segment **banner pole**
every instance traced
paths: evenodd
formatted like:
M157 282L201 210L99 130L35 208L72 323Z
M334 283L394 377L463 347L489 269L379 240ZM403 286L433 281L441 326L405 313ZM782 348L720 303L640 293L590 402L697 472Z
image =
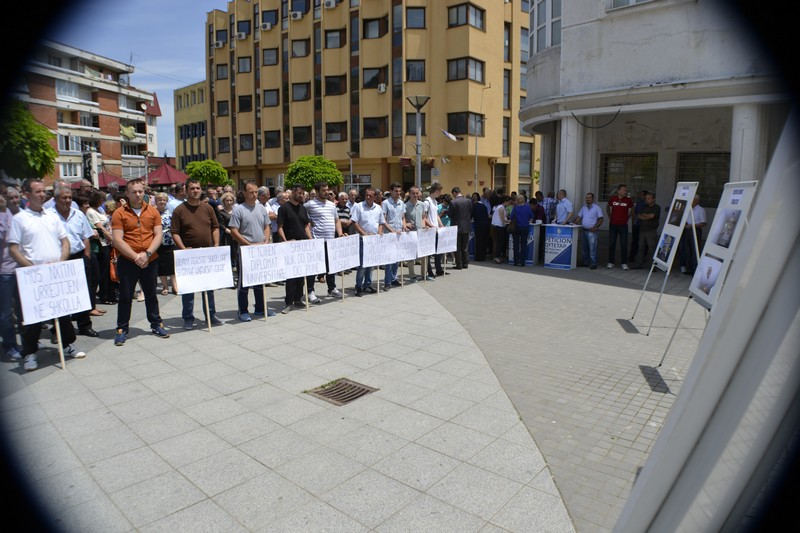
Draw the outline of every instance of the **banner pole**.
M345 294L345 274L343 270L341 273L341 284L342 288L341 293L341 301L344 302Z
M649 272L642 290L640 296L633 313L630 320L634 319L637 311L650 280L654 268L656 264L652 263Z
M66 369L64 353L63 349L62 340L59 321L58 318L55 318L54 321L57 339L57 343L59 355L62 367L62 371Z
M380 294L380 270L379 266L376 265L374 268L376 273L377 294Z
M678 321L674 329L664 352L661 359L658 364L656 368L660 368L662 365L670 348L674 338L678 330L689 304L689 301L692 299L691 294L687 299Z
M400 269L401 284L401 288L405 287L404 286L404 276L403 269L405 265L404 266L403 262L400 262L398 265L399 271Z
M665 277L660 290L658 299L650 322L647 331L646 336L649 336L649 334L660 304L666 284L668 280L671 269L671 264L665 275Z
M423 276L423 282L427 282L427 256L423 257L425 258L420 258L422 259L421 264Z
M307 277L303 276L304 284L305 300L306 308L306 312L310 311L309 310L309 303L308 288Z
M204 300L204 304L206 313L205 313L207 321L207 327L210 334L211 331L211 318L210 313L207 293L206 291L202 291L203 298Z
M264 318L265 322L267 321L268 313L269 312L268 307L267 293L266 288L266 284L262 284L262 288L264 305Z

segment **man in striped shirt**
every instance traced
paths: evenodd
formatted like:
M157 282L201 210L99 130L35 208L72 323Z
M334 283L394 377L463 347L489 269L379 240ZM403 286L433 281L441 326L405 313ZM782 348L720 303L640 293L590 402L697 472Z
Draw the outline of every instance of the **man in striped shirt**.
M304 204L308 216L311 222L311 232L313 238L329 239L342 236L342 226L336 206L328 199L328 184L324 182L319 182L314 185L316 196ZM340 297L341 293L336 287L335 274L326 274L326 280L328 288L328 295L334 297ZM315 276L310 274L307 279L309 301L316 304L321 302L314 292Z

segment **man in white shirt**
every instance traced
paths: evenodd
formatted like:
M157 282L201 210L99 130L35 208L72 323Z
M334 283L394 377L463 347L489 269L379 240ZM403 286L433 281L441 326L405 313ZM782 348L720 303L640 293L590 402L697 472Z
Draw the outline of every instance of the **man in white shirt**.
M706 225L706 216L704 208L700 204L700 199L699 195L695 195L692 202L692 211L687 218L687 221L679 245L680 268L681 272L687 275L693 275L697 266L697 251L702 252L703 243L702 238L703 229ZM695 247L695 234L697 239L697 250ZM694 218L694 225L691 224Z
M180 205L185 201L186 197L186 189L184 183L176 183L175 186L175 192L173 198L170 199L167 204L167 210L171 213Z
M28 179L22 186L28 201L26 207L13 217L8 239L9 253L19 266L23 267L68 260L70 244L65 227L56 214L42 208L46 195L44 185L41 179ZM23 325L22 338L22 354L24 358L23 367L26 371L36 370L38 366L36 355L42 323ZM58 318L65 357L83 358L87 355L73 346L76 336L69 315Z
M392 183L390 186L390 197L383 201L381 206L387 225L392 228L394 232L400 232L405 231L406 227L405 220L405 203L401 200L402 186L398 183ZM384 266L385 272L384 286L388 290L390 286L401 286L397 278L398 267L399 263L394 263Z
M573 214L573 206L570 200L568 200L566 190L562 189L558 191L557 197L558 201L556 205L556 224L567 224L571 221Z
M583 259L584 263L589 263L590 269L597 269L597 248L598 236L597 232L603 222L603 212L594 202L594 194L590 192L586 194L584 207L582 206L577 216L576 223L582 226L583 230Z
M431 184L430 191L428 198L425 201L427 205L427 211L429 223L433 228L444 227L438 212L438 200L442 190L442 186L439 182ZM431 269L430 256L426 257L428 275L432 280L437 276L444 275L442 263L443 254L434 255L435 275L431 273L434 271ZM437 236L437 244L438 242L438 234Z
M316 196L304 204L308 216L311 222L311 233L313 239L330 239L343 236L342 228L337 209L335 204L327 199L329 187L326 182L319 182L314 185ZM335 274L326 274L326 281L328 289L328 295L332 297L341 297L341 293L336 287L336 281ZM322 301L315 295L315 276L311 275L306 277L309 294L309 301L316 304ZM327 270L327 255L326 257L326 272Z
M375 203L375 189L370 187L365 190L365 201L355 204L351 214L351 220L354 225L357 232L361 235L367 235L382 234L385 225L385 219L381 207ZM375 293L376 291L372 286L372 268L364 268L359 266L357 271L356 280L356 296L361 296L363 292ZM360 242L360 257L363 262L363 242Z

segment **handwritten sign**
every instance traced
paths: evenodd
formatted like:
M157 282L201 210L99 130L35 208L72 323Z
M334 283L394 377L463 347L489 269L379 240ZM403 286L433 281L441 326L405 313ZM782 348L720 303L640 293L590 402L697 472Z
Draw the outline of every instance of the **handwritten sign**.
M325 241L321 239L311 239L313 240L292 241L273 244L246 246L240 248L242 263L242 286L247 287L311 275L325 272Z
M229 287L233 286L232 272L229 246L198 248L182 250L175 250L174 257L175 273L179 294L187 294Z
M361 266L365 268L394 263L394 248L391 241L386 239L383 235L369 235L367 236L362 236L363 250L363 254ZM393 236L390 233L389 237Z
M451 252L455 252L457 249L457 233L458 229L457 226L438 228L437 232L438 234L438 240L436 248L436 253L439 254Z
M283 244L289 245L285 248L285 253L283 260L287 275L286 279L301 277L318 274L326 272L325 255L325 241L322 239L313 239L311 240L291 241Z
M325 240L326 245L328 264L328 273L332 274L360 266L360 252L359 248L360 239L360 235L349 235L351 236Z
M15 271L18 285L24 325L34 324L55 318L88 310L92 308L88 290L83 260L65 261L17 268Z
M397 234L397 261L410 261L416 259L417 255L418 238L416 230L409 232L402 232Z
M417 257L424 257L436 254L436 236L437 232L435 228L428 228L430 229L418 230L417 232L418 238Z

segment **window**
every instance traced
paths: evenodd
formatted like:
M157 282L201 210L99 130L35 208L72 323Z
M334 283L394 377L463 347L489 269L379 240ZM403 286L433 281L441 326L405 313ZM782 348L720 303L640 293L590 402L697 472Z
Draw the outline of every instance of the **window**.
M81 126L93 128L99 128L99 115L94 115L90 113L84 112L79 112L79 122Z
M267 23L271 24L274 28L278 23L278 10L264 10L261 14L261 20L262 24Z
M406 113L406 136L416 136L416 112L411 113ZM426 130L425 126L426 122L425 117L425 113L420 113L421 133L422 137L426 135Z
M77 163L60 163L60 178L79 178L82 176L81 171L81 164Z
M217 104L217 115L220 116L227 116L229 113L229 104L227 100L223 100L225 101L218 101Z
M523 92L527 90L527 62L520 62L520 75L519 77L520 81L520 88Z
M253 150L253 134L241 134L239 138L239 151L249 151Z
M641 190L656 191L656 175L658 160L657 153L625 153L621 154L601 154L600 159L599 201L607 201L619 183L627 184L631 197L637 197Z
M383 16L385 17L374 19L365 19L363 23L363 39L371 39L380 38L388 32L388 16Z
M462 134L466 134L474 136L484 136L484 116L479 114L468 112L460 112L458 113L448 113L448 126L447 131L455 135Z
M529 57L529 32L528 28L522 27L521 26L520 44L521 62L527 62Z
M406 60L406 81L413 82L420 82L425 81L425 60Z
M345 94L347 89L346 75L341 75L337 76L325 76L325 96L334 95L338 95Z
M485 30L485 10L468 3L458 5L448 8L448 23L449 27L460 26L468 24L481 30Z
M505 157L509 156L509 141L510 117L503 117L502 134L502 155Z
M79 98L79 90L78 85L74 83L56 79L56 92L57 96L75 98Z
M251 56L246 56L244 57L238 57L237 73L246 73L251 72ZM194 91L192 94L194 95Z
M62 65L61 57L50 55L48 57L48 64L52 66L59 67L59 69Z
M504 41L504 62L510 62L511 60L511 23L505 23L504 26L503 43Z
M341 142L347 140L347 121L343 122L332 122L326 123L326 142Z
M310 82L304 83L292 83L292 101L302 101L310 99Z
M406 10L406 27L409 29L423 29L426 27L425 20L425 7L408 7Z
M216 41L220 41L224 43L228 41L228 36L227 31L226 29L222 29L220 30L216 30Z
M530 10L530 0L522 0L521 3L521 8L524 13L528 13Z
M291 5L291 11L298 11L306 14L309 10L309 0L292 0Z
M651 0L610 0L610 8L614 8L630 6L641 3L645 3Z
M387 72L388 66L377 68L363 68L363 88L377 88L379 84L386 83L387 77Z
M692 153L684 152L678 154L677 181L699 181L698 192L702 206L716 206L720 199L725 183L729 182L730 162L730 152L710 152Z
M306 145L311 144L312 140L312 130L311 126L304 126L300 127L293 127L293 145Z
M218 140L218 153L230 153L230 137L219 137Z
M137 156L141 155L140 152L140 145L126 143L122 143L122 155Z
M269 130L264 132L264 148L280 148L281 145L280 140L280 130Z
M262 49L262 65L267 66L273 65L277 65L279 60L279 54L277 48Z
M484 83L484 62L473 58L459 58L457 59L448 60L448 81L467 79L467 78L480 83Z
M218 64L216 67L216 79L219 80L227 79L228 77L228 71L227 64Z
M81 152L81 140L79 137L67 135L58 135L58 146L59 152Z
M238 98L238 107L237 112L248 112L252 111L252 95L239 95Z
M250 34L251 32L251 24L250 20L242 20L237 22L237 32L240 33Z
M387 137L388 133L388 116L382 117L365 117L363 120L363 138L380 138Z
M268 89L263 91L263 107L272 107L280 105L279 98L279 89Z
M507 69L504 69L503 82L503 109L506 110L510 109L510 96L511 74L511 70Z
M200 103L200 104L204 103L204 91L203 89L199 89L198 92L198 103Z
M551 46L558 46L561 42L561 0L536 0L535 9L530 10L530 17L532 32L532 37L528 46L529 53L533 42L535 39L536 47L535 52L540 52Z
M194 105L197 103L196 92L197 91L191 91L191 104Z
M532 175L532 157L533 147L532 143L522 142L521 141L519 149L519 173L520 177L526 177L530 178Z
M310 43L309 39L299 39L291 41L292 57L304 57L309 55Z
M340 48L344 46L346 42L346 32L344 28L336 30L329 30L325 31L325 48Z

